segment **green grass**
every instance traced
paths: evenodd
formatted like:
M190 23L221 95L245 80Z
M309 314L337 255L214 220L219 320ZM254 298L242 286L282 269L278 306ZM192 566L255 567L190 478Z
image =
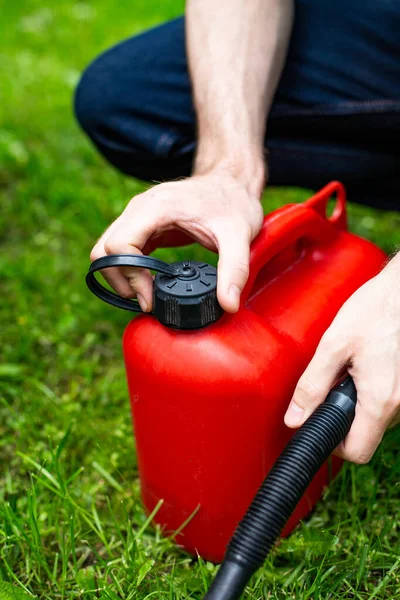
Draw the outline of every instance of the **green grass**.
M181 0L118 2L99 0L88 2L37 0L1 1L0 88L0 241L1 245L0 376L0 599L35 597L47 600L74 599L201 599L216 567L184 555L151 526L142 509L120 342L127 315L102 304L86 291L84 281L90 247L103 229L144 184L123 177L102 161L79 131L71 113L72 95L81 70L95 54L120 39L181 12ZM246 592L246 598L316 600L342 598L366 600L400 597L400 546L398 524L400 465L397 460L400 437L396 430L389 432L371 464L360 467L347 465L307 523L278 545ZM400 216L352 206L351 227L392 252L398 235ZM307 198L307 190L268 190L265 202L271 207ZM178 253L169 249L163 255L172 261ZM200 248L190 253L202 256Z

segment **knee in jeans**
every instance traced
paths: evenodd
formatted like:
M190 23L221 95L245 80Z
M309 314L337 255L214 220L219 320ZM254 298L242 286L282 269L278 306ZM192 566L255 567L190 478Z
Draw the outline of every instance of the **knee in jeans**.
M74 107L76 117L83 130L97 143L100 135L104 135L108 124L110 123L112 115L115 110L114 102L107 89L112 87L105 71L101 67L102 58L100 57L87 67L83 74L75 92Z

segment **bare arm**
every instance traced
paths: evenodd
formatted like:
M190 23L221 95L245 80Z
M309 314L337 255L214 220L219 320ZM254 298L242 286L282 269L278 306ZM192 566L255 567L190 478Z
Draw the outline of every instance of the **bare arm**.
M198 125L198 148L194 173L207 173L215 169L226 168L250 186L250 193L260 196L266 177L263 147L266 120L284 63L293 20L293 0L189 0L187 6L186 30L187 47Z
M92 251L92 260L105 254L120 253L145 253L165 238L165 234L175 229L219 254L217 291L220 304L226 311L235 312L239 306L240 294L248 277L250 244L261 228L263 216L260 198L266 179L263 144L266 118L283 65L290 35L293 13L293 0L189 0L187 7L187 43L198 124L198 149L192 176L188 179L161 184L133 198L121 215L102 236ZM152 281L149 271L125 268L108 270L104 275L112 286L125 297L137 296L143 310L152 310Z

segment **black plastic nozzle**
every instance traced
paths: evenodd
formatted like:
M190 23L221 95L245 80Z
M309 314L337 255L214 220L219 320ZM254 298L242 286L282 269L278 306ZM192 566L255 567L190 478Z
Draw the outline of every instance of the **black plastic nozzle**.
M295 434L286 447L265 479L243 519L239 524L228 546L224 560L204 600L238 600L253 573L262 565L279 535L314 476L333 451L346 436L354 419L357 394L353 379L349 376L332 390L326 399Z

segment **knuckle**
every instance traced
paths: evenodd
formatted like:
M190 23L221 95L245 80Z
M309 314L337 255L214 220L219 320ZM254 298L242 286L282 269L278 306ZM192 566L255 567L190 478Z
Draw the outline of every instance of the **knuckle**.
M115 240L111 235L105 242L104 245L104 249L106 254L108 255L113 254L117 254L119 250L118 245Z
M98 247L98 245L97 245L95 246L94 246L90 253L90 261L92 262L97 259L103 256L104 255L104 251Z
M246 225L245 225L248 237L250 242L255 238L260 231L262 227L264 220L264 211L262 205L258 201L257 205L253 211L248 222L246 220Z
M236 260L235 266L237 271L240 275L242 279L247 279L249 275L249 265L247 261L242 260L238 260L237 262Z
M143 276L140 272L136 273L131 273L125 274L125 276L129 285L131 289L135 289L137 288L139 283Z
M296 401L300 399L300 405L302 400L305 401L309 400L313 401L319 399L321 395L321 390L319 386L309 379L309 376L303 375L299 381L296 389L295 394Z
M320 349L325 353L336 354L341 352L345 346L344 340L344 336L334 327L330 327L324 334L320 342Z
M384 419L387 408L383 403L376 402L370 403L365 407L365 411L369 418L377 423L381 423Z
M238 219L237 226L237 231L240 231L243 238L244 243L249 244L250 244L251 241L253 236L253 229L252 224L249 220L245 219ZM235 230L236 228L236 222L235 224Z
M364 451L360 450L362 451L356 451L346 456L347 460L356 464L363 465L368 464L371 459L373 455L374 454L369 451Z
M368 389L360 387L358 394L363 403L364 411L368 414L369 418L377 423L384 423L396 416L399 411L400 405L400 399L399 394L391 389L384 389L385 386L371 382Z
M388 399L386 403L386 407L388 412L391 416L395 416L398 412L400 407L400 394L397 390L396 392L391 394Z
M396 384L395 383L394 389L391 395L391 401L394 407L395 406L396 408L400 408L400 383Z
M126 299L130 299L134 297L135 295L135 294L133 290L129 290L124 288L120 292L119 290L119 294L122 298Z

